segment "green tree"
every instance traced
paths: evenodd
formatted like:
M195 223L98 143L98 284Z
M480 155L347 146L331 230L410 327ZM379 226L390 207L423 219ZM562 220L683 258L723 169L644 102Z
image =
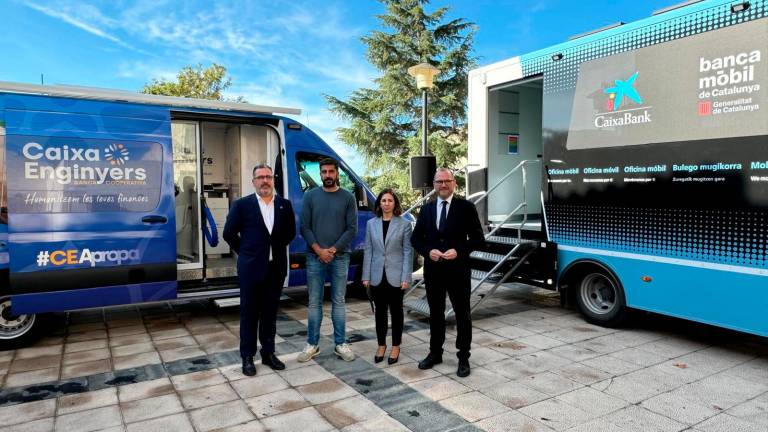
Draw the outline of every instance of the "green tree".
M215 100L227 100L222 93L231 86L231 79L227 74L227 69L223 66L214 63L205 69L201 63L195 66L184 66L178 74L175 81L163 79L154 79L142 88L140 93ZM241 96L233 100L239 102L246 102Z
M463 166L467 149L466 107L468 71L476 65L472 50L475 25L460 18L446 21L447 6L428 13L424 9L430 0L379 0L386 8L386 13L378 16L382 29L371 32L361 39L367 48L367 59L382 75L374 81L374 88L361 88L352 92L346 101L330 95L325 95L331 110L341 118L349 121L349 126L337 129L340 139L360 152L367 166L373 173L371 185L376 192L385 187L394 187L406 203L410 203L420 194L409 187L408 157L421 154L421 92L407 73L407 68L421 62L428 62L442 71L435 81L435 88L429 92L429 151L436 156L438 165L456 168Z

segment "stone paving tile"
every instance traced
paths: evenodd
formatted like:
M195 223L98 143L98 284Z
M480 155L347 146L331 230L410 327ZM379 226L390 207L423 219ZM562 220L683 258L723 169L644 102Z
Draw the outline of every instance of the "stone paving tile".
M629 432L625 429L623 429L618 426L614 424L601 419L596 419L575 426L567 430L567 432Z
M189 347L184 347L161 351L159 353L161 357L164 362L171 362L176 360L195 357L202 356L206 355L206 352L194 346L187 346Z
M67 343L64 348L64 352L65 354L82 351L87 351L107 347L107 340L101 339L97 340L79 342Z
M707 420L695 426L695 430L703 432L722 432L726 431L741 432L765 432L765 427L757 424L751 423L725 413L723 413Z
M410 430L400 423L391 417L386 415L382 415L371 419L350 425L342 429L342 432L379 432L383 431L392 432L410 432Z
M687 427L683 424L675 421L656 413L635 405L630 405L616 412L609 414L602 419L629 431L665 432L680 431Z
M488 332L502 337L506 339L516 339L531 336L535 334L534 332L525 329L520 326L510 325L502 327L493 329L489 329Z
M768 431L768 393L761 395L761 396L736 406L727 411L728 414L737 417L742 420L759 425Z
M545 350L553 348L559 346L565 345L565 342L540 334L536 334L530 336L522 337L517 339L517 342L527 345L532 346L541 350Z
M145 334L126 335L127 336L111 337L108 343L110 347L118 347L128 345L134 345L138 344L151 342L151 339L147 333L143 333Z
M360 395L331 402L315 406L318 412L332 425L336 428L340 429L356 423L362 422L379 416L385 413L371 401Z
M55 367L59 367L61 363L62 357L61 355L51 355L49 356L45 356L27 359L17 360L11 363L10 371L11 373L24 372Z
M15 357L13 357L17 360L22 359L28 359L37 358L43 356L59 355L62 354L63 345L59 344L60 345L46 346L40 346L36 347L24 348L16 350Z
M144 342L135 344L128 345L124 345L117 347L112 347L112 356L119 357L150 352L154 352L156 347L150 342Z
M160 351L175 349L186 347L195 346L193 347L199 346L197 342L193 337L189 336L184 336L182 337L160 340L154 343L155 348Z
M106 407L100 408L68 414L56 417L55 422L55 430L58 432L87 432L96 431L111 427L120 426L122 422L120 411L117 405L114 405Z
M112 371L111 362L108 358L103 360L99 360L88 362L75 364L63 367L61 371L61 378L64 379L92 375Z
M573 363L557 369L553 370L553 372L571 380L587 385L595 383L606 379L611 378L611 374L579 363Z
M127 432L167 432L171 431L176 432L194 432L194 429L187 415L183 413L152 419L130 424L127 425Z
M322 432L329 431L334 429L333 425L326 421L314 407L308 407L298 410L278 415L264 419L262 422L269 431L276 432L293 432L297 431L308 432Z
M358 394L354 389L336 378L296 387L296 389L310 404L315 405L326 403L354 396Z
M128 369L144 365L161 363L161 360L157 352L147 352L119 357L113 357L113 366L115 370Z
M412 383L421 380L441 376L439 371L433 369L421 370L413 364L406 364L383 369L389 374L405 383Z
M410 386L432 400L437 401L455 396L464 393L472 392L472 389L455 380L445 376L440 376L438 377L422 380L410 383Z
M53 381L57 380L59 376L59 368L57 367L31 371L27 372L13 373L7 375L5 380L4 387L17 387Z
M726 370L723 373L730 375L749 380L768 382L768 358L757 358Z
M520 412L536 420L557 431L562 431L581 423L589 420L593 417L588 413L561 400L552 398L519 409Z
M565 377L552 372L547 371L517 380L514 382L519 382L533 389L551 396L556 396L565 393L570 392L583 386L583 384L573 381Z
M4 427L0 427L0 432L50 432L54 431L54 417L50 417L39 420L29 422L21 424Z
M455 375L455 372L448 376L461 384L471 388L474 390L481 390L494 385L498 385L510 381L497 373L484 367L476 367L471 369L471 374L467 377L462 378Z
M511 431L530 432L550 432L554 430L540 422L534 420L516 411L509 411L502 414L476 422L474 425L482 430L489 432L507 432Z
M551 396L531 388L519 382L514 381L501 384L481 390L481 393L513 409L518 409L525 406L550 398Z
M572 361L575 362L579 362L600 356L601 354L586 348L582 348L572 345L563 345L546 350L547 352Z
M118 401L116 388L108 388L100 390L63 396L57 399L58 403L57 415L60 415L112 405L116 405Z
M304 408L310 405L299 392L293 389L287 389L244 400L254 414L260 419L270 416L279 414Z
M266 427L258 420L253 420L248 422L233 426L228 427L221 429L217 429L216 432L267 432Z
M121 408L126 423L130 423L157 417L165 416L185 411L181 403L176 394L168 394L145 399L143 399L122 403Z
M141 400L163 395L173 393L175 388L167 377L133 384L124 385L118 387L118 397L121 402L127 402L137 400Z
M319 365L312 365L293 369L286 368L286 370L276 372L292 386L299 386L315 382L326 380L335 377Z
M286 389L290 387L289 383L274 373L272 374L260 375L230 382L231 385L241 398L246 399Z
M99 349L81 351L65 354L63 358L63 364L67 366L87 362L92 362L92 361L108 359L110 358L110 350L106 348L97 348Z
M588 387L581 388L558 396L555 398L586 412L592 416L602 416L621 409L629 404L625 401L598 391Z
M509 356L502 353L498 351L488 348L484 347L474 348L471 351L470 363L474 365L482 366L487 364L496 362L510 358Z
M456 413L470 422L474 422L501 414L510 410L506 406L476 391L452 397L439 402L442 406Z
M661 363L667 360L667 358L661 355L656 354L633 347L634 348L628 348L608 354L611 356L642 367L647 367Z
M178 392L184 408L188 410L200 408L207 406L219 404L240 398L238 396L228 383L215 385Z
M237 400L228 403L206 407L196 410L190 412L192 422L198 432L204 432L249 422L254 419L253 413L249 410L247 405L242 400Z
M601 356L581 361L580 363L590 367L604 371L612 375L623 375L637 370L641 368L639 365L625 361L609 355L601 355Z
M19 405L15 405L0 407L0 425L7 426L30 422L48 417L53 417L56 407L56 399L48 399Z
M718 409L711 405L703 405L689 400L682 396L684 389L680 389L668 393L664 393L641 402L640 406L654 412L684 424L691 425L701 422L720 413L723 409Z
M100 339L107 339L107 334L106 330L93 330L95 331L83 332L84 333L71 334L67 336L67 342L75 342L90 341Z
M172 376L171 381L177 390L182 391L225 383L228 380L216 369L211 369L203 371L180 375Z
M767 391L768 391L768 382L760 381L749 381L721 373L713 375L691 384L687 385L680 389L684 397L690 400L706 406L714 406L720 409L727 409L739 404L747 401Z

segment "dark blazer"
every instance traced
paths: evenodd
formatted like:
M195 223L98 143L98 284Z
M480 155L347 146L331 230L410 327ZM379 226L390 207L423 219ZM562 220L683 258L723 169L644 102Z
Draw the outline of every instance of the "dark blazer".
M416 251L424 257L425 263L425 276L439 268L441 272L448 270L457 271L468 277L470 272L469 263L469 254L484 245L484 234L475 205L470 202L454 195L448 213L444 233L439 232L436 225L438 199L426 204L420 212L411 240L412 245ZM443 252L454 248L457 252L457 259L450 261L441 261L436 263L429 258L429 253L433 248ZM442 265L450 262L448 266Z
M255 284L265 279L269 257L269 251L271 247L275 267L280 271L283 279L287 273L288 261L286 248L296 235L296 225L294 213L290 201L276 195L273 197L275 210L273 230L271 236L264 222L256 194L251 194L235 201L231 206L224 229L223 238L238 255L238 275Z

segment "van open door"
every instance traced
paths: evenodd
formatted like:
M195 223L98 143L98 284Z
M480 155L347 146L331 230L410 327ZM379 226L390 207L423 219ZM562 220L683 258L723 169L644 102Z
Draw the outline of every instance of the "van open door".
M10 287L13 313L33 313L162 300L176 297L176 242L170 123L168 109L125 104L20 95L5 95L8 222L8 242L10 254Z

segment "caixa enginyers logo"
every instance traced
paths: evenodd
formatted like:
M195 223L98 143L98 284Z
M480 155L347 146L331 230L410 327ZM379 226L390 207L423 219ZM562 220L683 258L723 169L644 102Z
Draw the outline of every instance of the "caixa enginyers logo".
M629 125L649 123L652 122L650 112L651 106L643 106L643 100L635 86L640 71L636 71L628 78L624 80L614 79L614 85L603 89L603 93L608 95L606 102L606 112L595 114L594 125L597 129L609 127L620 127Z
M125 166L131 159L130 153L125 144L113 143L104 147L96 146L43 144L36 142L27 142L22 146L21 155L24 159L24 178L31 180L52 180L63 185L128 185L145 184L147 179L147 172L144 166Z

